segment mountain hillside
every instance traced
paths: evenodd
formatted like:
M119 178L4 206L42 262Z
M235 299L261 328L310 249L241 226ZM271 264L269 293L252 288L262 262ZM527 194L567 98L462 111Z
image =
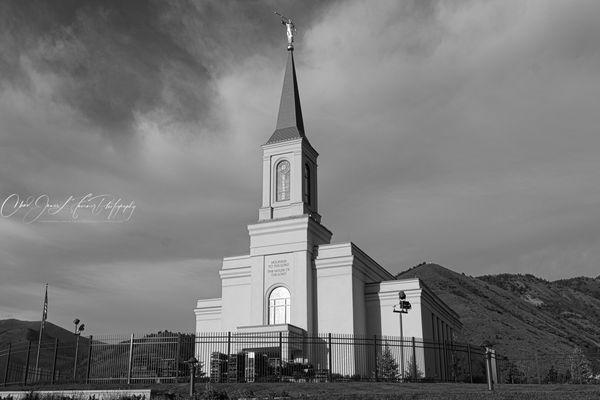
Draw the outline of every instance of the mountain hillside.
M37 342L39 337L40 321L23 321L15 319L7 319L5 320L0 320L0 348L5 347L9 342L15 345L26 343L29 340ZM55 338L58 338L60 343L75 343L75 338L74 333L67 330L50 322L46 322L44 330L44 335L41 341L54 341Z
M559 286L568 287L577 291L587 294L600 300L600 276L595 278L583 277L579 277L561 280L555 281L554 283Z
M574 278L567 283L549 282L531 275L520 275L503 274L494 276L481 276L480 279L508 290L517 295L522 299L535 305L538 309L553 317L555 322L568 328L573 342L582 347L593 347L600 346L600 297L595 297L593 292L585 288L600 289L600 288L584 281L580 278Z
M39 337L40 321L24 321L14 319L0 320L0 354L3 354L11 343L11 363L15 363L24 365L26 361L29 341L33 342L30 354L30 362L33 363L35 359L37 351L37 342ZM59 340L59 349L57 363L61 368L65 364L72 363L75 351L75 337L74 333L67 330L50 322L46 322L44 332L40 354L40 366L43 368L49 368L52 363L55 339ZM88 338L81 336L79 342L79 354L86 354L89 342Z
M595 297L595 285L590 282L580 285L581 290L572 289L570 285L577 285L576 280L570 283L560 282L549 282L530 275L509 275L485 276L477 278L460 274L435 264L421 264L397 275L398 278L418 277L445 302L458 313L464 326L459 339L475 344L491 342L500 353L514 359L531 356L537 351L539 355L562 353L571 353L575 347L581 347L588 350L600 346L600 299ZM588 292L586 286L593 288Z

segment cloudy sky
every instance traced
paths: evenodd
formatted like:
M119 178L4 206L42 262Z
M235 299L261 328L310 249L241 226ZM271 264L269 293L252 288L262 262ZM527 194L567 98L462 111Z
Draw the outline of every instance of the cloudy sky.
M393 272L428 260L473 276L492 273L531 273L547 279L600 274L600 1L350 1L330 2L250 1L0 1L0 202L45 196L53 203L102 193L136 206L129 217L107 223L103 215L75 223L26 219L23 210L0 217L0 318L39 319L43 282L50 283L49 321L68 327L77 316L95 333L193 330L195 298L220 296L218 273L221 257L246 253L249 243L245 225L257 221L260 198L261 146L274 130L285 61L285 32L273 10L294 16L298 30L295 55L307 136L319 153L319 203L324 225L334 232L333 242L352 241Z

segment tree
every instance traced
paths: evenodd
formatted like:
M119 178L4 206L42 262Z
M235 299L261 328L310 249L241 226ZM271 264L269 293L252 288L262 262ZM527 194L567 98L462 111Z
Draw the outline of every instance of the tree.
M592 372L591 365L589 361L583 352L581 348L576 347L572 353L569 358L569 367L570 371L571 379L573 383L584 383L588 381L592 376Z
M383 380L388 381L396 380L398 376L398 365L389 347L387 344L387 342L381 355L377 360L377 370L379 379Z
M525 375L522 369L520 368L514 363L510 361L507 361L503 369L502 374L504 378L505 383L509 383L514 384L524 383L525 379Z
M552 365L548 371L544 379L544 382L547 383L557 383L558 381L558 373L554 366Z
M424 377L424 376L423 372L419 369L415 359L412 355L407 366L407 367L404 375L406 379L413 381L415 381Z

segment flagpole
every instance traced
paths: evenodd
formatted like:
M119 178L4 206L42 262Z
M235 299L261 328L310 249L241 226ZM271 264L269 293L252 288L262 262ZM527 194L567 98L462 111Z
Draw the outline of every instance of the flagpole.
M46 282L45 287L45 294L44 301L43 310L40 328L38 341L36 361L35 367L37 375L38 371L40 351L40 350L42 338L45 322L47 318L48 302L48 285Z

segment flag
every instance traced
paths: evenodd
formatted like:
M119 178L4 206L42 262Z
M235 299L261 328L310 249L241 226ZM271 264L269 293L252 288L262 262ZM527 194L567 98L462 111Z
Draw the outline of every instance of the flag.
M45 289L45 295L43 308L43 312L41 324L41 329L43 330L47 319L48 307L48 284L46 284Z
M48 306L48 285L46 282L45 287L45 296L44 301L42 318L40 328L38 342L36 360L35 369L38 370L41 345L42 338L43 336L43 332L47 318Z

